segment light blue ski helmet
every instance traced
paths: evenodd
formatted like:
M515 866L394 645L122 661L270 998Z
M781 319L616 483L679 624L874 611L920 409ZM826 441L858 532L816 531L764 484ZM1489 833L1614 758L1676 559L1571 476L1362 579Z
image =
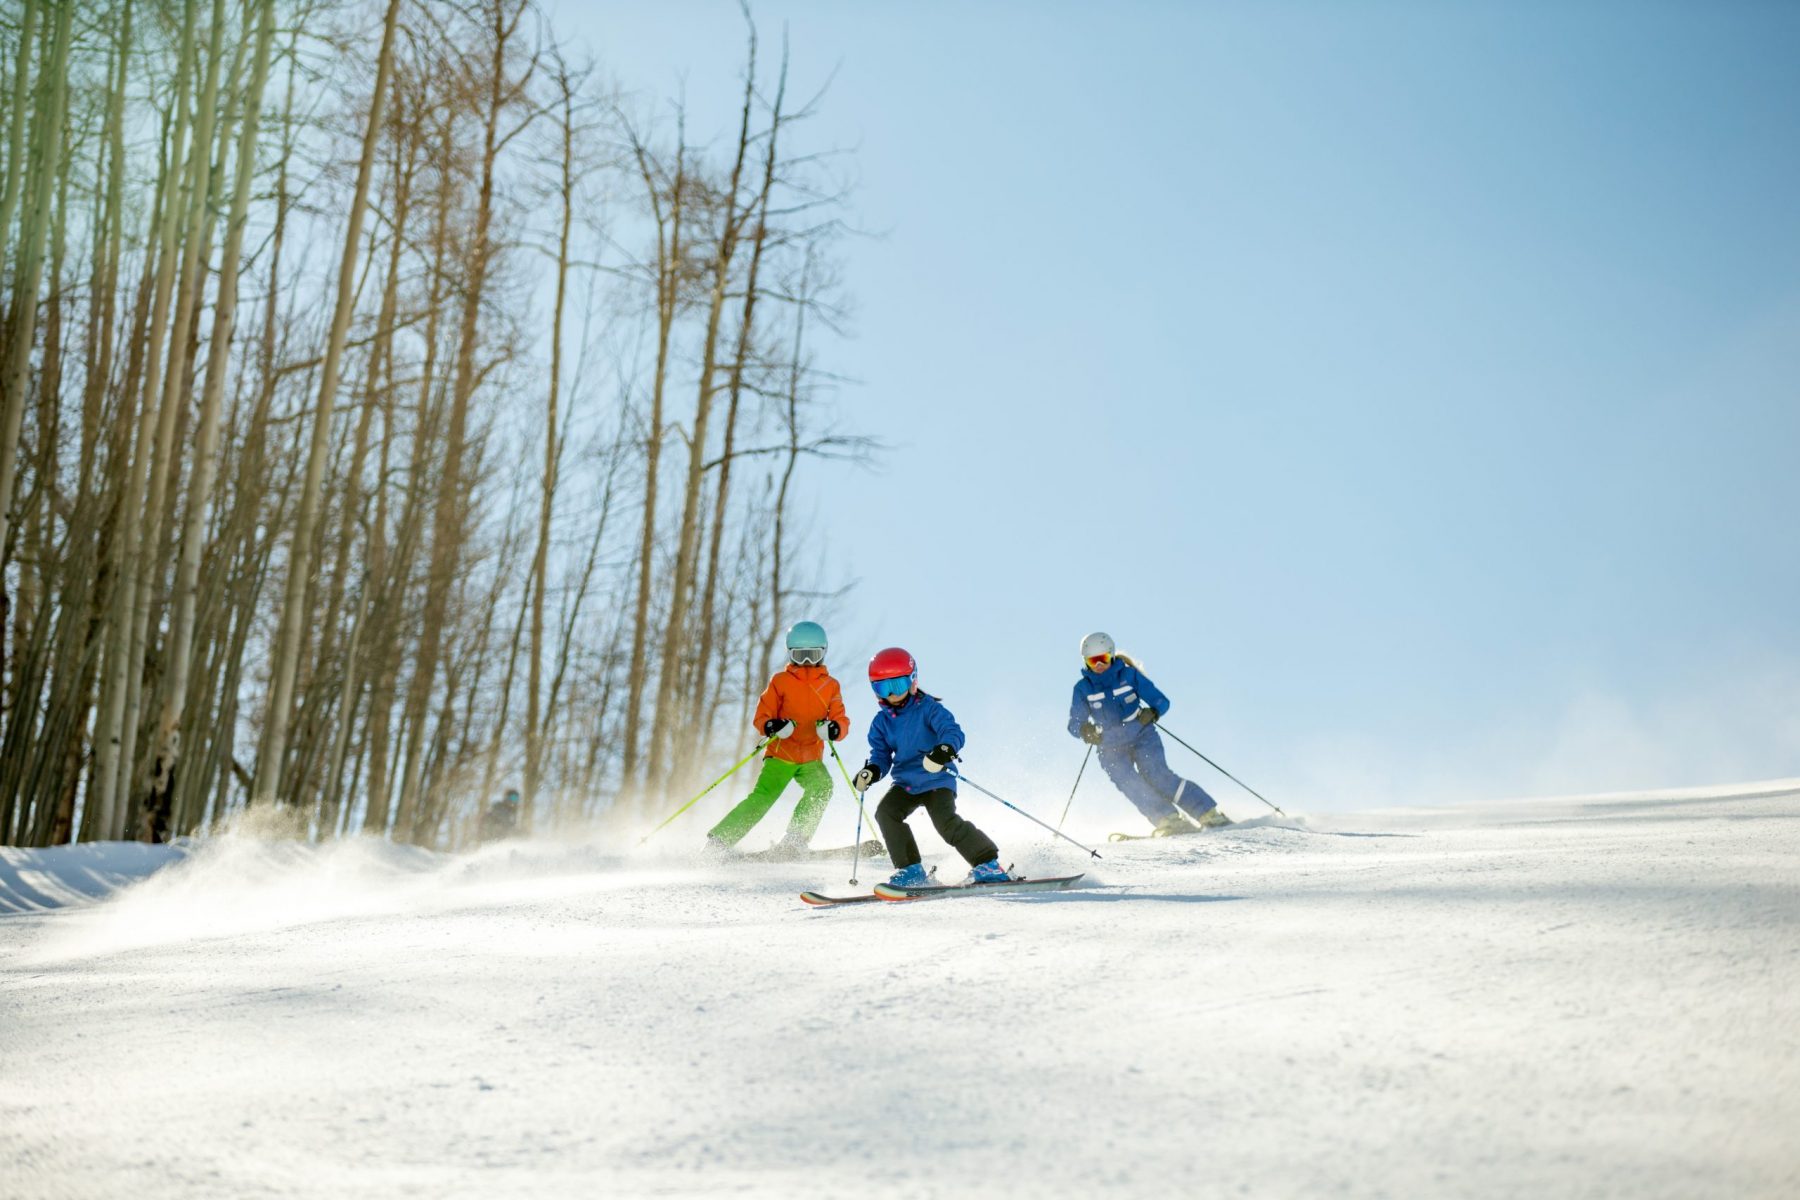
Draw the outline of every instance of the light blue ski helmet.
M809 620L796 623L787 631L786 640L790 661L798 665L817 665L823 662L828 643L825 631L818 623Z

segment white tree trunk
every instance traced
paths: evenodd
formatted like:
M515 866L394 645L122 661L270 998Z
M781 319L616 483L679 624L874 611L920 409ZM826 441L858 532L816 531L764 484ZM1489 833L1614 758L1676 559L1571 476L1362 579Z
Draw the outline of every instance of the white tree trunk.
M72 5L60 5L47 75L52 92L45 103L46 125L39 143L43 148L43 159L20 238L21 267L14 296L15 332L7 351L0 403L5 411L0 416L0 549L6 545L11 531L18 448L25 406L32 344L35 336L37 293L41 282L45 236L49 223L51 195L62 155L65 114L66 69ZM10 227L12 200L26 171L23 157L17 153L7 184L6 225L0 225L0 247ZM28 66L29 35L22 33L19 76L15 83L15 94L22 89ZM24 105L19 103L13 114L14 138ZM36 11L27 7L27 24Z
M201 559L206 537L206 518L216 474L220 414L227 363L235 325L238 278L251 183L254 175L260 113L271 54L274 20L274 0L261 0L254 64L245 102L245 117L238 136L236 172L202 399L200 425L181 545L164 697L158 722L153 792L166 798L179 752L179 730L191 670L192 646Z
M149 391L143 396L134 444L128 448L130 467L114 541L119 559L117 580L107 621L106 663L102 686L101 715L89 801L94 817L92 827L96 838L116 839L124 827L119 794L125 709L133 675L142 671L142 661L132 655L131 636L139 571L137 525L144 511L151 449L157 423L157 386L174 277L179 186L188 132L188 100L194 50L194 0L185 0L177 83L175 128L164 173L151 321L145 344L146 363L142 376ZM130 399L120 419L131 420Z
M275 650L275 668L267 719L268 729L261 760L257 764L253 803L266 804L276 799L280 782L300 652L305 629L312 546L343 348L346 340L354 294L356 265L376 146L379 141L384 103L391 81L394 36L401 0L388 0L375 82L339 270L336 304L323 367L305 479L289 557L289 571Z

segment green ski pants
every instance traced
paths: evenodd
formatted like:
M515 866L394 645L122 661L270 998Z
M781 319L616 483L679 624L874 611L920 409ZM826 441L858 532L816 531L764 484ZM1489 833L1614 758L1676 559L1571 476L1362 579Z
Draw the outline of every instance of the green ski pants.
M822 821L833 787L829 773L822 761L795 763L775 758L766 758L752 790L707 835L727 846L735 846L766 816L790 781L798 780L802 788L802 794L788 826L787 837L804 845L808 843Z

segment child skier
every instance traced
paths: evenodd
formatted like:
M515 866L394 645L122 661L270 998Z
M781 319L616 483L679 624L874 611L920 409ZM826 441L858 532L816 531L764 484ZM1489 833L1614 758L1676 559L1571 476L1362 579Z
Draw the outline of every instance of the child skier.
M789 664L771 679L754 713L753 724L769 741L764 761L752 791L708 832L708 846L722 851L735 847L769 811L789 782L798 779L803 791L784 836L774 849L776 853L803 853L821 822L834 786L822 761L825 748L820 731L834 741L843 739L850 725L842 700L840 686L823 665L828 642L823 627L812 621L799 621L786 634Z
M972 882L999 882L1011 878L999 864L995 842L956 812L956 775L945 770L965 743L964 735L949 710L935 698L918 690L916 662L911 654L898 647L881 650L869 661L869 679L881 707L869 727L869 760L852 782L859 795L887 774L894 782L874 813L896 872L887 882L894 887L918 887L930 884L906 818L923 806L939 836L970 864Z
M1067 731L1098 749L1100 764L1112 781L1153 825L1158 835L1178 834L1231 823L1201 786L1177 775L1167 765L1162 743L1152 726L1169 709L1170 701L1128 657L1117 653L1112 637L1097 631L1082 640L1083 671L1073 691Z

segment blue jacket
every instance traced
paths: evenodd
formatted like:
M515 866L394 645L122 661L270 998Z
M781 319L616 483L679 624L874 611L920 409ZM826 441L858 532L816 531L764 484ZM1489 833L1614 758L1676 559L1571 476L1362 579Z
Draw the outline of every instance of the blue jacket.
M869 761L906 791L915 794L940 789L956 790L956 777L950 769L934 773L923 767L924 753L940 743L947 743L960 752L966 738L950 711L934 697L918 692L899 708L883 703L868 728Z
M1102 747L1116 746L1136 741L1150 727L1134 720L1141 701L1162 716L1170 709L1170 702L1148 677L1120 657L1116 657L1107 669L1097 674L1085 668L1073 690L1068 728L1070 734L1079 738L1082 725L1091 719L1103 730Z

